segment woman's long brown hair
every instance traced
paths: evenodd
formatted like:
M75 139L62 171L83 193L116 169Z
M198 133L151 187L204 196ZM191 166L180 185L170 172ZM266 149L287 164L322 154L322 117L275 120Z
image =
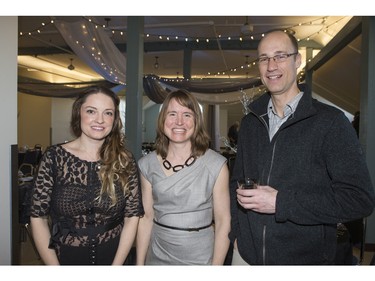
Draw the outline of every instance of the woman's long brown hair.
M120 100L118 96L111 90L103 87L93 86L84 91L75 101L72 108L71 127L71 131L76 137L80 137L82 133L81 124L81 117L80 112L82 105L90 95L101 93L111 98L115 107L114 121L112 130L106 138L100 149L99 153L101 165L99 173L102 184L99 201L103 198L104 195L109 196L112 202L112 206L116 204L117 200L115 189L115 182L119 182L123 190L124 194L128 192L128 184L130 175L129 171L134 170L127 167L132 164L132 155L125 147L125 136L123 132L123 125L120 116L119 108Z

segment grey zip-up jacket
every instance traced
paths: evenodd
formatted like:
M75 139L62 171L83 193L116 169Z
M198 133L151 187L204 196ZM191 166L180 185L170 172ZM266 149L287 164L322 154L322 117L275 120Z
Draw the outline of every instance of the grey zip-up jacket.
M239 134L236 159L232 176L230 182L231 200L232 229L229 236L232 242L237 239L238 249L243 259L251 265L324 264L333 264L336 250L336 235L337 223L350 221L368 216L372 213L375 205L374 190L361 147L354 129L345 115L338 109L320 102L311 97L311 93L302 88L304 92L295 112L280 128L271 141L269 140L267 107L270 95L266 93L250 105L251 112L242 119ZM243 209L236 201L237 179L245 177L259 179L261 185L268 185L278 190L275 214L263 214Z

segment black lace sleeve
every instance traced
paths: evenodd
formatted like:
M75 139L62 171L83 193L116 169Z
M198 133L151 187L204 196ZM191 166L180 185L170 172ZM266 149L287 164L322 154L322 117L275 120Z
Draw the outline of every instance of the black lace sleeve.
M129 178L129 184L128 186L129 190L129 194L127 199L127 203L125 209L125 216L127 217L138 216L143 216L144 214L143 206L142 201L141 188L140 184L138 167L136 162L134 158L132 159L131 168L131 174Z
M53 165L54 165L52 149L51 146L44 154L41 160L34 183L30 214L33 217L40 217L49 215L52 190L54 183L54 177L53 173L54 169Z

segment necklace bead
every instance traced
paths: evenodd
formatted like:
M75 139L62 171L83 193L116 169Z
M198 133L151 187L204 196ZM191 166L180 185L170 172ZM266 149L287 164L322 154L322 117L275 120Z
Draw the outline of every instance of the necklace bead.
M174 171L172 172L177 172L181 170L185 167L188 167L195 163L196 159L196 157L194 156L190 156L185 162L183 165L178 165L172 166L172 165L166 158L162 158L163 162L163 164L164 168L168 170L172 169Z

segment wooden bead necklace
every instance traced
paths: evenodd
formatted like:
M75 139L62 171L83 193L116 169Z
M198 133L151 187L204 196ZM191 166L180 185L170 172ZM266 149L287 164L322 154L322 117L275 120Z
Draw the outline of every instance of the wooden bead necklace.
M194 156L190 156L185 162L183 165L178 165L172 166L172 165L166 158L162 158L163 162L163 166L168 170L172 169L174 171L172 172L177 172L181 170L185 167L188 167L195 163L196 159L196 157Z

